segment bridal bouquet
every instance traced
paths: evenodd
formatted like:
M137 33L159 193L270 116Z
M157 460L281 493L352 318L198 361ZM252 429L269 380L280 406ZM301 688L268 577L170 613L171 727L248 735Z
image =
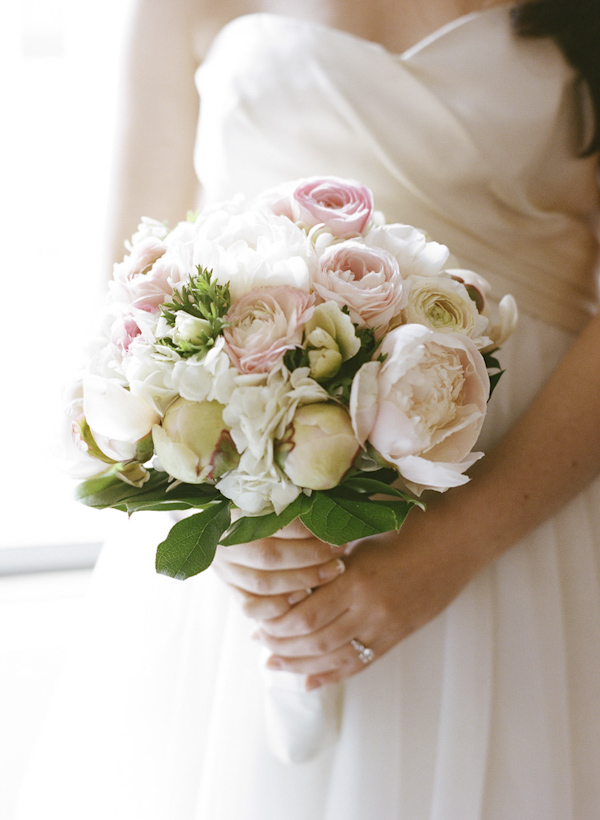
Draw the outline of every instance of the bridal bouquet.
M481 275L451 266L448 249L412 226L388 223L374 210L372 192L357 182L330 177L298 181L248 201L240 197L203 210L170 230L164 224L145 218L128 246L128 255L115 268L100 334L91 345L84 370L71 387L67 410L76 477L87 479L78 486L78 498L92 507L126 510L198 510L175 524L157 551L157 571L178 578L188 578L209 566L218 543L228 545L270 536L297 518L318 538L337 545L400 526L424 489L443 491L468 481L464 473L482 454L473 451L500 366L492 355L513 327L517 309L509 295L500 302L498 323L492 323L487 298L489 287Z

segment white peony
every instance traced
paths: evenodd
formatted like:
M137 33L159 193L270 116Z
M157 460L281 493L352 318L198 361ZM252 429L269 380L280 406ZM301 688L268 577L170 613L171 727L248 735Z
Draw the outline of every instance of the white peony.
M266 208L257 207L251 211L233 215L225 214L226 219L220 220L218 211L198 228L194 249L193 266L199 265L213 271L216 279L222 285L229 283L231 297L234 302L253 289L267 286L286 285L308 291L311 274L316 264L316 254L312 244L304 232L285 217L275 215Z
M395 465L408 487L418 494L425 488L442 490L465 483L468 479L462 473L483 455L472 451L484 420L489 392L489 379L483 358L471 340L464 336L435 332L421 325L401 325L387 335L378 352L386 359L367 363L357 373L351 389L350 412L355 432L361 444L370 443L386 462Z
M427 276L441 273L449 258L449 251L446 246L428 239L425 233L411 226L396 223L377 227L370 231L364 239L366 246L384 249L396 258L402 278L406 278L411 275Z

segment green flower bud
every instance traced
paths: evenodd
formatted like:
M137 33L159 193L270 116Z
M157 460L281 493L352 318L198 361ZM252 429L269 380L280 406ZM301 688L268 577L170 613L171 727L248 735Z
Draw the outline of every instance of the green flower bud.
M332 402L302 405L296 412L283 440L276 445L276 462L296 486L316 490L326 490L337 486L351 468L360 450L348 413L343 407Z
M155 425L152 432L155 450L162 467L173 477L182 481L195 484L215 479L234 468L240 460L232 440L228 428L223 421L223 405L216 401L193 402L180 397L168 407L161 425Z

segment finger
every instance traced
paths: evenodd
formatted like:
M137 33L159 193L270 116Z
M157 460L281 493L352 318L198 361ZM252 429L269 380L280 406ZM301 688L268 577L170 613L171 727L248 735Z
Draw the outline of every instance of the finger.
M345 547L333 546L315 538L274 538L262 539L247 544L235 545L227 547L219 547L216 558L217 562L224 561L262 570L292 569L313 566L330 562L333 557L343 555Z
M312 589L298 590L292 593L273 596L258 596L236 587L230 586L238 599L245 615L254 620L263 621L267 623L272 619L277 619L292 609L294 605L307 598L311 593Z
M326 585L315 591L315 595L308 602L305 596L293 603L303 603L303 605L291 607L287 610L282 612L280 617L275 617L262 625L263 632L274 638L288 638L307 635L317 632L342 615L348 608L342 597L336 593L334 588Z
M218 572L222 579L232 585L259 596L269 596L294 593L299 590L313 588L329 582L340 575L346 569L342 559L330 559L329 563L297 569L284 569L276 571L267 571L225 562L219 563Z
M269 670L286 671L307 675L333 675L346 677L359 671L364 666L358 658L356 653L349 644L345 644L327 655L292 658L274 655L269 658L266 665Z
M346 610L320 630L297 636L281 638L275 637L268 632L262 624L255 637L264 645L276 655L288 659L330 655L340 647L350 643L357 630L357 627L349 610Z

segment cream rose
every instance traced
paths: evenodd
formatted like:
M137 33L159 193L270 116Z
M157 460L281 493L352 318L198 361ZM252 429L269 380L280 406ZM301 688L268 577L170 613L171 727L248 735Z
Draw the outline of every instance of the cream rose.
M262 288L247 294L234 305L225 317L227 324L223 332L226 349L232 361L241 373L267 373L281 360L286 351L298 346L301 342L305 323L311 317L314 300L313 296L300 289L286 286Z
M427 488L441 491L464 483L468 480L462 473L482 455L472 452L484 420L489 392L489 380L483 358L471 340L462 336L435 332L421 325L412 324L399 326L387 335L378 352L386 359L367 363L359 370L352 386L350 412L354 429L360 444L370 443L386 462L394 464L410 489L418 494Z
M490 340L483 335L488 325L488 319L479 312L478 305L465 285L447 274L441 274L436 276L422 277L410 277L407 281L408 295L407 304L402 313L403 323L419 323L437 331L447 333L462 333L474 340L479 348L484 347Z

